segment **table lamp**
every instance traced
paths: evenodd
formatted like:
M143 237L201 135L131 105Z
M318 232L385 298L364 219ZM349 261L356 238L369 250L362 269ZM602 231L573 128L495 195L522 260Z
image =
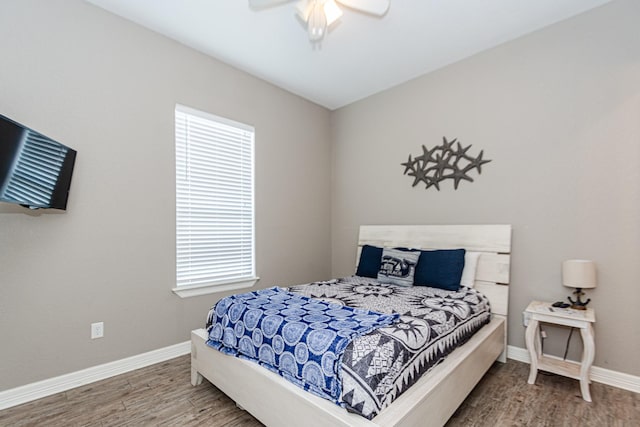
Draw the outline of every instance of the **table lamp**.
M587 305L590 301L590 299L584 302L580 299L584 294L581 289L595 288L597 284L596 277L596 269L595 262L588 260L568 260L563 262L562 267L562 277L563 285L567 287L577 288L573 293L577 296L575 301L569 296L568 299L571 303L571 309L585 310Z

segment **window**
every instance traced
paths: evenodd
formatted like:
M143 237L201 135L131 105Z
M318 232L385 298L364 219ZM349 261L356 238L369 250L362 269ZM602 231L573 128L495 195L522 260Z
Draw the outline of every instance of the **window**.
M174 292L183 297L228 290L251 286L256 282L254 252L254 167L253 163L254 129L250 126L177 105L175 111L176 153L176 255L177 285Z

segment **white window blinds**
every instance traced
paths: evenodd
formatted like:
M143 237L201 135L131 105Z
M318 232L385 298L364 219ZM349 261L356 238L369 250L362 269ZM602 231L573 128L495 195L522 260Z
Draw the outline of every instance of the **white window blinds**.
M175 111L176 153L176 235L177 257L177 286L202 286L233 283L255 278L254 255L254 192L253 163L254 129L249 126L178 105Z

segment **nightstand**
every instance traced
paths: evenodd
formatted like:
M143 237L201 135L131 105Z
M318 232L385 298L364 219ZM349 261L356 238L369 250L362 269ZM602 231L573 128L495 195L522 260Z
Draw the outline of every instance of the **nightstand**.
M528 384L534 384L539 370L550 372L579 380L582 396L585 401L591 402L589 386L590 369L594 359L595 351L593 328L595 321L595 314L593 309L589 308L582 310L564 309L552 307L551 303L546 302L532 301L524 312L529 321L526 331L526 344L531 359L530 374L528 380ZM541 342L539 330L540 322L571 327L579 329L583 342L583 351L581 363L565 360L552 356L544 355L541 350Z

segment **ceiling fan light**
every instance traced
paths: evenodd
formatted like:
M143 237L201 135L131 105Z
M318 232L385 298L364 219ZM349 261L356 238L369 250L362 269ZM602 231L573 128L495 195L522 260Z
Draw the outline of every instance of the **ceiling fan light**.
M324 11L322 3L317 1L311 1L311 10L308 19L308 31L309 37L311 41L316 41L322 39L324 36L327 25L327 20Z
M343 15L343 13L334 0L327 0L324 4L324 13L326 18L327 26L331 25Z
M314 2L309 0L301 0L296 3L295 7L298 15L304 22L307 22L309 18L312 8Z

